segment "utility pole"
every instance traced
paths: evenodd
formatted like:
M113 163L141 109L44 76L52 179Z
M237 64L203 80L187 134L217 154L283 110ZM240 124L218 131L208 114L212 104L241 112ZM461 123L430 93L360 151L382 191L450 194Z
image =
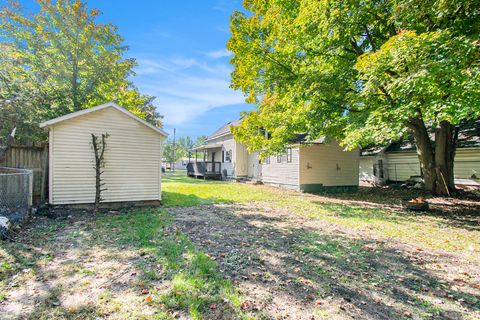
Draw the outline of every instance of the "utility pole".
M174 128L173 141L173 160L172 158L173 162L173 173L175 173L175 159L176 161L175 157L176 143L175 138L176 140L176 128ZM171 165L171 169L172 171L172 167Z

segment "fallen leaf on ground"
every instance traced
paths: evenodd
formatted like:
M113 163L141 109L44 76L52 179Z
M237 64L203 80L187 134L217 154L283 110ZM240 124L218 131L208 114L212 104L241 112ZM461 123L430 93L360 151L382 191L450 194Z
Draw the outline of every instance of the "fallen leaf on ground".
M248 310L252 309L253 305L253 302L249 300L245 300L240 306L242 310Z

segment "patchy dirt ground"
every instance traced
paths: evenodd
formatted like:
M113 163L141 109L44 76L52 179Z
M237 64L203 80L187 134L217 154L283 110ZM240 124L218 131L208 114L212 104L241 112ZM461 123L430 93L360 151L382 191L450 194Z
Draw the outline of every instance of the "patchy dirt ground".
M218 182L191 181L181 177L175 182L167 183L163 208L138 209L104 213L94 216L84 212L52 212L53 218L37 218L11 242L0 243L0 319L225 319L476 319L480 319L480 202L474 197L451 199L428 197L431 211L419 213L404 212L398 201L404 198L422 196L418 191L392 188L362 188L356 193L328 195L309 195L263 186Z
M138 284L141 280L138 264L146 258L135 248L117 245L114 234L100 234L94 231L93 218L78 217L60 220L38 219L18 236L16 245L10 247L12 255L25 267L10 280L5 295L5 301L0 303L0 319L7 319L94 319L110 313L137 316L153 314L153 309L145 302ZM103 310L99 310L97 301L112 302L102 304ZM143 310L137 313L135 306L140 303Z
M219 263L220 271L236 285L246 297L243 307L254 310L264 317L270 319L398 319L402 318L425 319L480 319L480 260L477 253L466 252L455 254L403 244L390 238L375 236L365 230L346 228L317 219L304 218L285 209L272 208L264 203L208 205L185 208L173 208L167 209L175 218L175 226L188 235L196 245Z

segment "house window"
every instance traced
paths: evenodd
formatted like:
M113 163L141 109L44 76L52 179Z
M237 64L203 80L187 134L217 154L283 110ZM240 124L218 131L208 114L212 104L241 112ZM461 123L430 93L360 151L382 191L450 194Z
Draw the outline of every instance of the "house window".
M281 163L282 159L282 155L281 154L277 154L277 163Z
M292 161L292 148L287 148L287 163L291 163Z
M265 159L265 164L270 164L270 156L267 156Z
M224 163L225 162L231 163L232 161L232 150L227 150L229 151L225 152L225 159Z
M226 162L225 161L225 152L226 151L222 150L222 163Z

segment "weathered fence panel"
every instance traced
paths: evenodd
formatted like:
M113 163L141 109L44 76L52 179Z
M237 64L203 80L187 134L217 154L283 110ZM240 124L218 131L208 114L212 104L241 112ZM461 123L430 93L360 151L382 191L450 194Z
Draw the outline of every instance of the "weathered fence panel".
M37 204L44 201L47 197L48 173L48 145L28 145L16 144L14 143L8 148L3 161L0 161L0 166L14 168L18 168L31 170L33 173L33 201Z

